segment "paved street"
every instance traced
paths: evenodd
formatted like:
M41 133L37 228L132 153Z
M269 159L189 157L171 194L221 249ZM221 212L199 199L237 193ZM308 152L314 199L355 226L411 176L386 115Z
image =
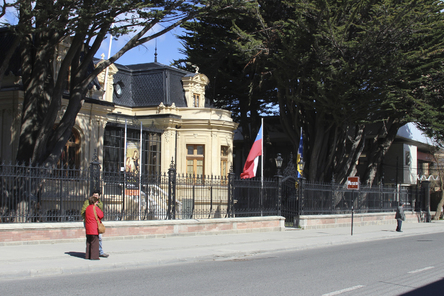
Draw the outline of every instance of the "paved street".
M187 262L195 262L221 260L232 258L240 259L271 252L302 250L326 246L378 240L387 240L398 237L406 237L421 234L444 232L444 222L439 221L430 223L405 223L402 233L394 232L395 225L382 225L355 227L353 237L349 228L331 228L312 230L289 230L282 232L261 232L241 234L182 236L159 238L126 240L118 239L110 240L104 239L104 249L111 257L97 261L91 261L83 259L85 247L85 242L81 240L67 243L16 245L0 246L0 279L7 279L65 274L70 274L126 268L155 266Z
M0 286L0 295L79 295L88 293L88 287L82 284L94 277L96 290L108 295L163 295L167 294L188 295L402 295L427 295L441 286L444 267L443 260L438 255L444 242L441 222L427 224L407 225L404 233L396 233L387 226L358 227L352 237L342 229L256 233L237 235L207 236L125 241L108 241L108 246L127 246L127 251L108 250L112 256L93 263L99 263L92 267L91 262L80 258L81 254L63 254L73 262L81 262L84 266L83 270L66 267L62 270L38 268L29 275L4 278ZM54 266L62 262L56 254L52 259L41 257L40 262L48 262ZM120 260L130 256L132 260L126 268ZM148 249L142 250L139 244L145 244ZM19 250L33 246L17 246ZM67 245L71 244L54 244L47 247ZM14 262L20 262L17 254ZM165 260L168 253L171 258ZM159 249L162 244L166 249ZM140 250L136 252L138 244Z

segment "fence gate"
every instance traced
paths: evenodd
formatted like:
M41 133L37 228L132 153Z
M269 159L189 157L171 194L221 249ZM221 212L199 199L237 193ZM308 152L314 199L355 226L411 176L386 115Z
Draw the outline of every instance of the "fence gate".
M281 183L282 189L281 193L282 197L281 213L284 218L285 216L285 225L288 227L296 227L298 218L298 184L297 179L292 176L288 176L283 178Z

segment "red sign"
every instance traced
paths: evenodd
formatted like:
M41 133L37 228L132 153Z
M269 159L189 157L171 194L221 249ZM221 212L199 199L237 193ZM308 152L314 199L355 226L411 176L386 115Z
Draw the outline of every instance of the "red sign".
M354 190L359 190L359 177L348 177L347 180L347 189Z
M130 196L138 196L139 194L139 190L131 189L125 189L125 195Z

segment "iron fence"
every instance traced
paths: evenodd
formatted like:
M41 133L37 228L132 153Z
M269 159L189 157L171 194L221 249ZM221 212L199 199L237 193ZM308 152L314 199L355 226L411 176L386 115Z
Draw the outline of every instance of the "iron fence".
M0 187L1 191L0 210L1 222L50 222L77 221L81 219L80 214L80 210L84 201L86 196L88 195L91 177L88 171L84 171L76 169L61 169L27 166L23 165L3 164L0 167Z
M247 179L233 179L234 192L233 197L234 198L233 205L233 216L240 217L265 216L278 215L278 210L279 206L278 204L277 183L275 179L267 179L261 180L257 178Z
M72 168L49 168L7 164L0 164L0 186L1 190L0 211L1 222L51 222L82 221L80 211L84 202L95 190L100 190L103 203L104 220L131 220L193 219L230 217L233 209L229 198L233 196L229 194L228 177L211 176L177 175L173 166L167 173L156 175L144 175L132 174L120 171L106 171L98 169L98 162L93 162L90 167L84 170Z
M156 175L142 175L130 174L123 171L113 171L101 170L99 162L93 161L88 169L50 168L8 164L0 164L0 187L1 191L0 210L0 222L50 222L81 221L80 209L88 196L95 190L101 189L105 220L150 220L220 218L281 215L288 221L295 221L300 214L332 214L349 213L353 210L358 213L394 211L399 201L407 203L407 209L412 208L418 210L418 201L423 200L419 191L396 187L362 187L356 191L347 190L343 185L307 182L290 176L261 180L257 178L249 179L238 179L231 173L227 177L184 175L176 174L174 164L167 173Z
M406 187L386 186L379 186L375 187L365 186L361 186L359 190L350 190L344 185L332 183L331 184L323 183L303 182L301 213L310 215L315 214L333 214L350 213L352 210L358 213L381 212L394 211L400 201L406 204L406 210L410 210L416 201L411 192Z
M102 200L104 204L104 212L106 220L152 220L217 218L228 217L228 177L182 175L176 175L173 169L167 173L159 175L148 175L142 176L126 174L121 172L104 172Z

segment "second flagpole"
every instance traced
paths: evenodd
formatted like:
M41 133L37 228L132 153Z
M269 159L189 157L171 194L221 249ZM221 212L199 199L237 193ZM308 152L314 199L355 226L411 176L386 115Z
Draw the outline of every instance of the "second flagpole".
M264 171L263 167L264 161L263 163L264 156L264 152L263 145L264 141L263 134L264 126L263 122L263 118L261 118L261 140L262 138L261 145L261 183L261 191L260 195L261 201L261 217L263 214L263 182L264 178L263 171Z

